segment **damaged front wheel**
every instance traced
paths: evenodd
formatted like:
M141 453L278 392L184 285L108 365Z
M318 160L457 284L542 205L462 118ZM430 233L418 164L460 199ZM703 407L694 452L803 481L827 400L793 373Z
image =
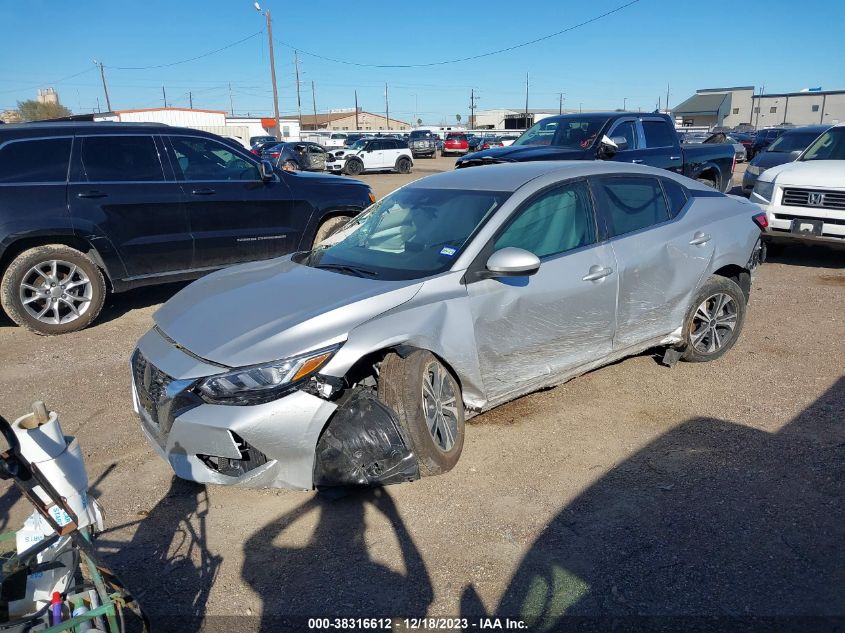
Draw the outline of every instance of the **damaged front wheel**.
M392 352L383 361L380 369L378 391L379 398L396 412L399 421L412 443L412 449L417 456L422 475L437 475L451 470L457 462L462 451L464 437L465 417L459 384L449 370L430 351L418 350L403 358Z

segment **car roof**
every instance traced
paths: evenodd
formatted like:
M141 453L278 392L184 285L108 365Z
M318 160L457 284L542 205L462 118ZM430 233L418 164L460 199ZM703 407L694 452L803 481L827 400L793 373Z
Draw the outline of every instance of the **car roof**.
M821 134L822 132L826 131L832 127L831 125L811 125L809 126L805 126L794 128L788 129L784 134L794 133L798 133L802 132L805 133L809 132Z
M562 179L583 177L601 174L628 174L672 177L671 172L653 167L608 161L531 161L518 163L504 163L463 168L437 174L410 183L406 188L447 189L463 189L485 191L513 192L534 179L552 173L558 174ZM693 189L695 183L684 184Z
M21 138L42 136L76 134L103 134L148 132L152 134L161 133L172 133L187 134L217 138L218 135L191 128L177 127L161 123L140 123L118 122L42 121L4 125L0 130L0 136Z

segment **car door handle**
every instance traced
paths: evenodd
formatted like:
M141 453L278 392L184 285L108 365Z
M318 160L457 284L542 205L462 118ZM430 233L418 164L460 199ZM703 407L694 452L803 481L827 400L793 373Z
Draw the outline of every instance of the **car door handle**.
M631 162L635 164L641 164L645 161L642 159L632 159Z
M603 267L596 265L591 266L587 275L582 278L583 281L596 281L608 276L613 273L613 269L609 267Z
M197 189L194 189L191 191L192 195L212 195L216 193L214 189L208 188L201 188Z
M679 156L670 156L669 159L672 160L679 160L682 158Z
M88 191L83 191L78 193L77 196L79 198L84 198L91 199L107 197L107 194L96 190L92 190Z
M712 236L710 234L706 234L701 232L696 232L693 237L693 239L688 243L691 245L696 245L696 246L705 244L710 241Z

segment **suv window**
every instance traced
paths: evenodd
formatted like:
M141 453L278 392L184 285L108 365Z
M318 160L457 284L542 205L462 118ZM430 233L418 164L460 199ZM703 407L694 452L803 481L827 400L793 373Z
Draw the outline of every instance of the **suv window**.
M673 180L663 178L661 181L669 203L669 209L671 217L676 217L687 203L688 198L686 190L678 183Z
M624 137L627 142L627 146L623 149L628 150L637 148L637 135L634 121L623 121L615 127L611 134L611 138L616 137Z
M631 233L668 220L669 214L663 192L657 179L644 177L604 177L598 179L600 192L603 198L603 209L605 213L610 237Z
M81 138L80 160L84 176L91 182L138 181L164 181L164 175L156 146L152 136L90 136Z
M62 183L66 182L72 138L36 139L10 142L0 149L0 183Z
M675 133L673 129L663 121L657 121L643 120L642 125L646 143L646 147L652 148L665 147L674 147L676 143Z
M170 136L170 140L175 154L177 175L181 175L186 181L231 181L244 180L249 181L260 180L260 176L257 166L215 140L197 137L188 137Z
M541 258L558 254L596 242L591 200L586 182L579 182L548 191L527 205L495 241L495 250L507 247L518 247L529 251Z

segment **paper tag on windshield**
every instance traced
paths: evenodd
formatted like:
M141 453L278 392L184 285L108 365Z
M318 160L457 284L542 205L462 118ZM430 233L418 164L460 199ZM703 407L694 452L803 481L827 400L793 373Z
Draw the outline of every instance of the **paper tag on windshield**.
M446 246L441 249L440 254L443 255L451 257L452 256L457 252L456 248Z

